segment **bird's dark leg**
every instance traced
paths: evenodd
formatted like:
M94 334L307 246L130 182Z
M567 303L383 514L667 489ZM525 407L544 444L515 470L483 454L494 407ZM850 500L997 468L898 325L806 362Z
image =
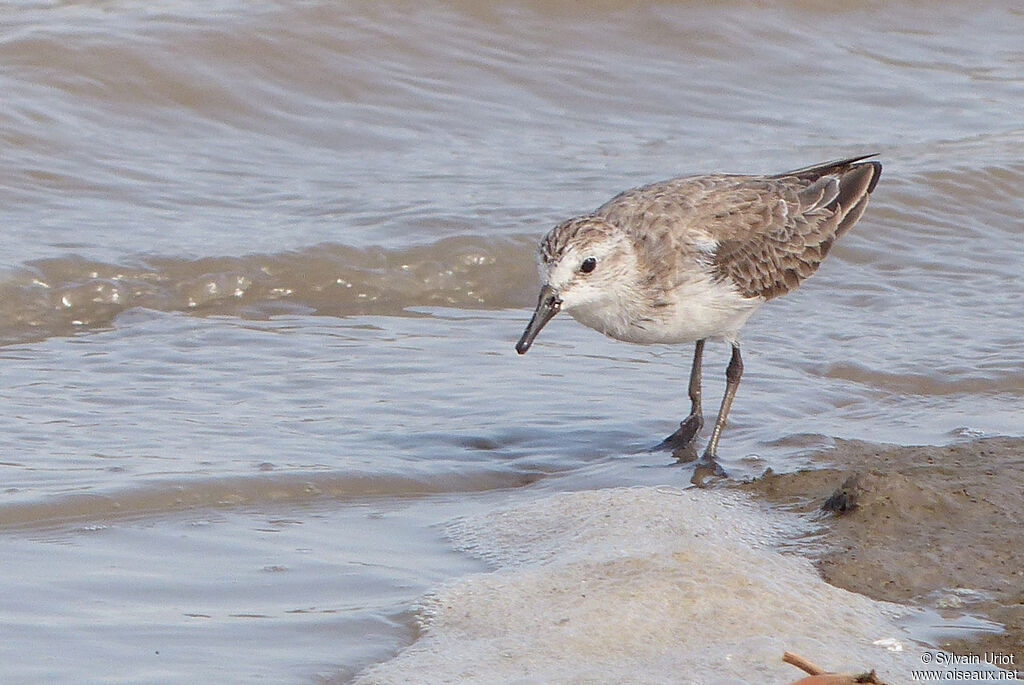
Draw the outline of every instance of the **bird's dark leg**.
M717 419L709 442L699 464L694 476L695 482L698 478L698 473L702 472L700 480L708 475L725 476L725 472L717 460L717 448L720 437L726 423L726 419L737 390L743 370L743 364L738 344L733 343L731 359L726 370L726 385Z
M691 412L674 433L663 441L662 446L673 450L673 455L680 461L692 461L696 458L695 439L703 425L703 419L701 407L701 376L702 356L705 340L701 339L696 342L689 383L689 396L691 403Z

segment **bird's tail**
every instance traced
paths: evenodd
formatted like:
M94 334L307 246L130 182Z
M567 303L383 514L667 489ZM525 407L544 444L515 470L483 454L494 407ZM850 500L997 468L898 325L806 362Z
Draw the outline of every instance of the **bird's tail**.
M882 166L878 161L864 161L876 155L870 154L850 158L831 161L779 174L777 178L796 177L815 185L822 181L838 181L838 190L825 204L829 209L837 210L840 217L835 229L835 238L840 237L856 223L866 208L869 196L876 186L881 174Z

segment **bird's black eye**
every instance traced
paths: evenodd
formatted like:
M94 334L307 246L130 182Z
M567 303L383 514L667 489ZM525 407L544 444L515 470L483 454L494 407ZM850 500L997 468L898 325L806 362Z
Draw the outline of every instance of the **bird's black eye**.
M581 272L586 274L591 272L595 269L596 265L596 259L593 257L586 257L582 262L579 268Z

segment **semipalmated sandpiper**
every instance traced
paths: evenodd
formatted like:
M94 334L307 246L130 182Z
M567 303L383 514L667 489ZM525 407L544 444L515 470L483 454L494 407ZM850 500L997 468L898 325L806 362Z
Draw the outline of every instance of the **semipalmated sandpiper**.
M696 343L689 384L690 414L662 444L682 459L696 457L694 441L703 424L701 408L701 361L705 340L720 337L731 344L732 354L726 372L727 383L714 429L698 466L701 474L725 475L716 458L718 443L743 370L738 332L755 310L767 301L792 290L815 272L835 241L859 220L881 173L881 164L864 156L824 163L771 176L716 174L677 178L624 191L588 215L570 219L553 228L539 244L538 261L542 285L535 312L515 348L520 355L528 350L543 326L561 310L581 323L618 340L637 343Z

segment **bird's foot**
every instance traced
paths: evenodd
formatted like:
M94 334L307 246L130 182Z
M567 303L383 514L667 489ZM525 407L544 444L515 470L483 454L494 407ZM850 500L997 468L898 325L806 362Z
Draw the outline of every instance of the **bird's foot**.
M693 461L697 458L696 445L696 437L703 425L703 417L699 414L691 413L685 420L680 423L680 427L674 433L663 440L657 449L671 449L674 458L681 463Z
M709 455L705 453L697 462L691 480L692 484L699 487L705 487L718 480L729 476L718 460L715 455Z

